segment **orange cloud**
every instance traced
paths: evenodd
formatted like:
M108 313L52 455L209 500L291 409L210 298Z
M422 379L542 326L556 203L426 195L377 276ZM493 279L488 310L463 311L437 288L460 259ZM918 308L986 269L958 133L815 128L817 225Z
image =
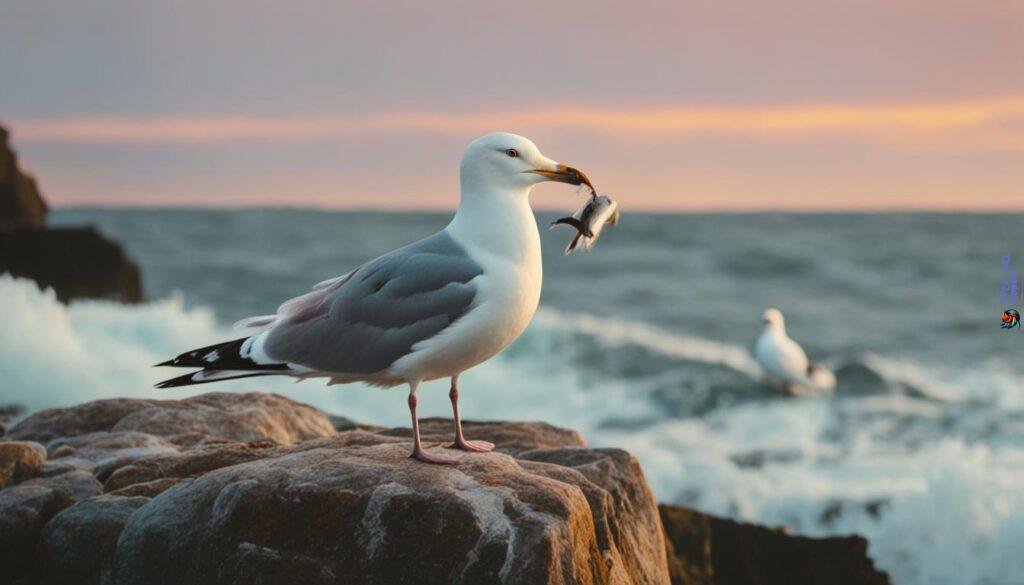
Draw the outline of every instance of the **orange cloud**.
M14 120L18 141L123 144L156 143L210 143L253 140L270 141L294 141L355 136L367 133L406 133L459 134L484 132L497 128L547 129L554 128L574 129L614 135L681 137L707 134L781 136L845 135L863 136L901 145L934 146L937 139L963 146L965 142L993 148L1016 150L1024 147L1024 94L1000 99L919 104L803 105L752 107L668 107L647 109L567 107L537 108L498 113L458 114L428 113L387 113L358 116L300 116L288 117L220 116L103 117Z

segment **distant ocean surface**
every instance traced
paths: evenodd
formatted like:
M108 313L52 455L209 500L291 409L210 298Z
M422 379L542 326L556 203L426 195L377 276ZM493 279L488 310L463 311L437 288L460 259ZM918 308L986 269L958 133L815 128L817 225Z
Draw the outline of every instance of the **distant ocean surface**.
M659 499L811 535L861 533L870 540L870 555L901 585L1024 583L1024 332L1000 330L1000 256L1012 252L1011 267L1024 272L1024 217L1005 215L899 214L889 215L640 215L627 210L620 225L606 231L593 251L564 257L569 228L545 229L554 215L539 214L544 243L544 286L540 310L526 333L505 353L464 376L462 411L470 419L535 419L580 429L592 445L624 447L639 457ZM294 210L204 211L73 209L52 213L54 225L93 223L123 243L142 268L149 304L137 307L90 302L64 307L25 283L0 278L0 311L14 323L0 331L0 367L6 388L1 399L40 408L107 396L185 396L185 392L151 390L150 384L175 372L148 367L189 348L231 336L230 323L243 317L273 312L278 303L382 253L441 229L449 214L342 213ZM761 311L773 305L785 313L789 332L811 355L838 373L836 397L794 400L762 389L750 349L759 331ZM194 391L259 389L278 392L363 422L408 425L404 392L268 379L199 386ZM450 416L444 381L422 390L423 414Z

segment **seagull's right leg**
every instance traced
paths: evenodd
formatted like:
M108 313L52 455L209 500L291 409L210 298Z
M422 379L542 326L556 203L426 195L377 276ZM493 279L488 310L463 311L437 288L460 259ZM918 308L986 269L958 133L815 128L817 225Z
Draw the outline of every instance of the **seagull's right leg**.
M410 390L408 400L408 404L411 416L414 441L413 451L410 457L427 463L440 464L456 464L460 462L456 459L431 454L424 450L421 443L417 413L417 398L416 393L419 385L419 381L409 383Z

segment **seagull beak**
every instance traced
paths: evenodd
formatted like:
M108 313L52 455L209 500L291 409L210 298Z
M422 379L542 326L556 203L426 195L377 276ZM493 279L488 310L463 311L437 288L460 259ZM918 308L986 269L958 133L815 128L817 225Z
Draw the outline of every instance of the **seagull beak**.
M543 176L549 180L566 183L573 185L579 185L584 184L588 186L592 192L596 192L585 173L574 168L563 164L556 164L554 170L544 169L534 169L528 172L531 172Z

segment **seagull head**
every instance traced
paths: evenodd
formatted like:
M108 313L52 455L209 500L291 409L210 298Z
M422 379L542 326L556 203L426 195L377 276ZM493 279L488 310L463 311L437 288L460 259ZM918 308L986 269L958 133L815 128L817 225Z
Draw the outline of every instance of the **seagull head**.
M475 140L465 149L460 166L460 174L463 190L509 190L517 192L527 192L535 184L546 181L554 181L577 185L586 185L594 190L588 178L583 172L572 167L556 162L542 155L534 143L525 137L509 133L500 132L486 135Z
M775 308L770 308L765 310L762 316L762 320L766 327L777 327L784 330L784 320L782 312Z

